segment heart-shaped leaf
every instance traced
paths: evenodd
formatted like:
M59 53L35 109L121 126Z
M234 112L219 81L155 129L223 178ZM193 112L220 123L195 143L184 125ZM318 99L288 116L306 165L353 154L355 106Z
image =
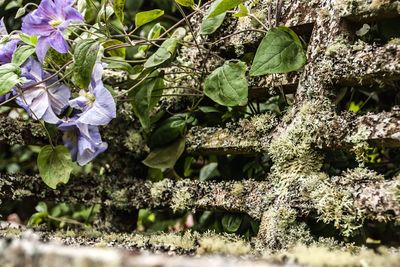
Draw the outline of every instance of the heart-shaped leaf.
M69 181L70 175L75 165L72 161L70 154L67 148L61 145L54 148L48 145L42 148L38 156L37 163L40 175L45 184L51 188L56 189L57 185L61 183L65 184Z
M264 38L257 50L250 72L250 76L259 76L267 74L282 73L286 73L300 69L306 62L306 55L299 37L290 29L286 27L277 27L270 30Z
M240 61L232 62L234 61L227 61L223 66L218 68L211 73L207 78L205 82L205 95L206 95L218 104L226 106L242 106L246 104L248 100L248 83L245 75L246 73L246 64Z

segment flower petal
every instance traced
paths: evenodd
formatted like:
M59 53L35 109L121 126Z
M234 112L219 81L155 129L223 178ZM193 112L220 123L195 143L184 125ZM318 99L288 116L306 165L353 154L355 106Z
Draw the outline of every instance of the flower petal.
M49 19L46 19L42 17L40 17L36 15L36 11L33 11L33 12L24 17L22 21L22 32L27 34L30 35L45 36L49 36L55 29L49 24Z
M58 31L55 31L48 37L49 39L50 46L58 52L62 54L64 54L68 52L68 45L62 33Z
M71 92L69 88L65 85L64 84L60 84L58 85L51 87L53 88L48 89L49 98L51 107L54 112L59 115L62 112L67 108L69 99L71 96Z
M45 57L50 47L50 41L48 37L40 37L36 46L36 53L38 58L41 63L43 63Z
M109 123L112 119L116 117L116 105L114 100L110 92L101 84L95 88L95 95L96 99L93 104L93 106L87 110L82 114L78 120L83 123L97 126L101 125L105 125Z

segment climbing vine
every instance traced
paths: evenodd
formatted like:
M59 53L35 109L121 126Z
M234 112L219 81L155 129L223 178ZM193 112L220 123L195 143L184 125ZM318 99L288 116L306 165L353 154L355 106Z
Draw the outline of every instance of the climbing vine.
M124 0L103 0L99 5L90 0L42 0L39 5L29 3L18 10L16 18L22 17L22 29L8 33L2 20L0 27L1 42L0 49L0 101L3 106L13 101L27 112L32 120L39 121L48 136L49 144L41 149L37 162L40 174L46 184L55 189L59 183L68 183L70 174L75 164L84 166L106 151L108 144L101 139L100 128L109 124L117 115L117 105L129 102L145 133L151 151L143 163L154 170L172 168L185 150L184 136L189 126L197 124L195 112L199 110L213 112L210 108L199 105L206 98L221 106L232 107L248 105L249 77L297 71L306 63L304 44L292 29L275 25L268 21L261 21L252 11L252 7L241 0L218 0L204 3L192 0L176 0L174 4L183 18L169 27L158 21L166 14L161 8L136 13L133 26L126 21ZM211 70L204 64L214 52L202 40L206 40L208 35L216 33L228 16L233 18L248 17L260 24L262 29L254 30L265 34L253 59L249 60L238 59L222 60L222 64ZM168 94L170 81L165 77L170 67L175 67L189 76L194 76L198 79L197 88L190 88L193 96L191 107L177 114L167 115L156 108L161 99L175 94ZM184 47L196 48L203 61L200 68L193 68L183 65L174 59ZM124 71L127 75L127 80L110 83L105 80L104 71ZM224 222L232 231L239 227L236 218L224 218ZM202 177L211 177L218 171L212 163L203 172ZM203 17L198 31L194 31L193 17ZM62 135L62 145L53 133L54 125ZM98 14L93 22L85 18L90 12ZM143 36L139 31L148 26L147 34ZM134 57L128 55L135 51Z

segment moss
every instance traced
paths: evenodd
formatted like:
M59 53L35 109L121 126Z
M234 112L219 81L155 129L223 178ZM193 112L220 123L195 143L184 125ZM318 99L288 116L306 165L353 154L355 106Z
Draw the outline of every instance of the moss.
M244 190L244 185L242 183L238 182L237 182L232 185L232 187L231 192L236 196L241 196L243 194Z
M267 113L263 114L254 116L251 118L250 123L255 129L258 133L265 134L269 133L277 124L277 118L275 114L270 113Z
M368 160L368 155L367 153L369 148L370 148L368 143L366 141L371 134L372 133L370 128L366 126L362 126L357 128L357 132L351 135L347 136L345 141L353 145L352 150L356 157L357 162L361 165L363 166L365 162L369 161Z
M164 180L154 183L153 184L151 189L150 190L151 196L154 200L156 203L160 201L162 197L164 192L168 187L169 183L168 184L168 180Z
M188 231L182 235L178 234L170 233L155 235L151 235L149 239L149 244L156 246L160 246L159 245L172 247L171 249L181 248L184 249L188 250L192 249L196 246L195 242L197 234L193 234L192 232Z
M325 54L329 56L333 56L337 54L343 52L341 51L345 51L348 49L347 45L348 45L346 41L344 39L338 38L340 39L335 39L337 40L326 48Z
M283 203L277 207L270 207L264 214L260 226L256 248L261 251L266 249L274 251L275 250L285 249L298 243L309 243L313 240L307 226L303 223L299 223L297 220L297 211L289 207Z
M400 45L400 38L395 38L391 39L388 43L388 44L393 45Z
M277 257L281 259L285 258L285 262L300 264L298 265L315 266L335 267L344 266L353 267L376 266L397 266L400 260L400 255L398 251L385 248L379 248L376 252L371 249L362 248L358 253L354 253L341 249L334 249L327 246L315 245L311 246L299 245L286 252L280 253Z
M142 135L139 131L132 129L131 129L127 131L127 135L124 140L124 145L129 151L133 152L134 155L139 156L143 154L147 151L149 150L144 139Z
M174 212L187 210L188 208L191 204L192 196L190 192L190 188L185 186L184 187L177 189L174 193L171 200L171 207Z
M245 255L249 253L252 247L245 241L234 235L222 234L216 234L209 232L202 237L198 239L199 247L197 253L201 255L210 254L220 254L237 255L237 256L241 255Z

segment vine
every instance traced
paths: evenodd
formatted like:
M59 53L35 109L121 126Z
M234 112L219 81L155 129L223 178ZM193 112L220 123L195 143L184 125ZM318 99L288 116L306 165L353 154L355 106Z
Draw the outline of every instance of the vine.
M46 184L52 188L61 183L67 183L75 163L83 167L107 150L108 144L102 141L100 127L108 125L116 116L117 105L129 101L147 137L150 153L143 163L154 170L172 168L185 150L184 136L189 126L197 124L195 112L206 108L199 105L206 99L210 99L215 103L229 108L248 105L252 114L261 110L248 101L249 78L271 74L292 72L301 68L306 62L304 44L292 30L284 26L272 27L271 21L263 21L252 13L252 6L241 0L215 0L210 4L192 0L175 0L175 4L183 18L168 28L156 21L165 15L163 10L157 9L136 13L134 27L125 26L125 0L103 0L99 7L89 0L42 0L38 6L30 3L18 10L16 18L23 16L21 30L8 33L3 22L0 26L1 41L0 50L0 103L6 104L13 100L28 113L33 120L38 120L48 135L49 145L41 149L37 162L40 174ZM260 24L262 28L247 30L266 34L251 61L236 59L226 60L212 50L213 43L207 42L207 36L215 33L230 14L234 18L248 17ZM159 103L162 98L177 96L192 96L190 109L166 117L164 112L156 112ZM193 67L175 59L183 48L196 48L202 60L200 67ZM176 86L166 76L170 68L175 68L174 75L182 75L187 78L196 77L196 86L188 88ZM106 84L103 75L104 70L122 70L128 74L128 79L116 84ZM49 125L55 125L62 134L62 146L49 131ZM97 11L96 22L85 21L85 14L89 9ZM197 33L190 19L202 15L202 22ZM207 62L212 56L220 66L210 71ZM138 30L151 25L146 38L139 34ZM134 59L127 57L128 50L137 51ZM216 171L214 162L209 168L207 176ZM224 40L233 34L219 39ZM228 221L237 222L229 217ZM184 94L180 89L187 89Z

